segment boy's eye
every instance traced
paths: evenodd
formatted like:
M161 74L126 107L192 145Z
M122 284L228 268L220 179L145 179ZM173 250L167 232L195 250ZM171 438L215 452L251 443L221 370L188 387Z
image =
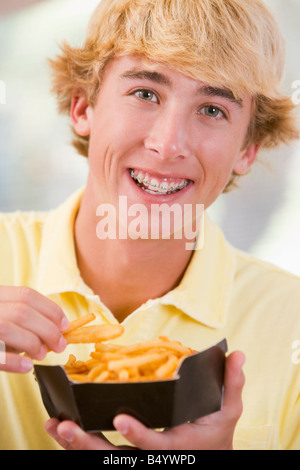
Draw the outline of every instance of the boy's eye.
M207 106L203 106L205 107L201 108L199 113L202 114L203 114L208 117L215 118L219 118L226 117L223 111L219 108L213 105L209 105Z
M158 102L158 100L154 92L150 91L152 90L142 89L144 90L138 90L133 94L139 98L146 101L157 102Z

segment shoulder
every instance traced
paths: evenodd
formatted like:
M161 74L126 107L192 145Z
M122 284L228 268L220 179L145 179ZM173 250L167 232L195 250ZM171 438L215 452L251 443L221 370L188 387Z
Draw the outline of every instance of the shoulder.
M266 261L264 261L250 254L237 249L235 249L237 264L236 272L238 277L242 277L247 278L252 281L256 280L259 281L265 280L269 282L277 282L286 283L290 285L295 285L299 287L300 283L300 277L294 274L283 269L276 265Z
M13 212L0 212L0 222L1 226L7 226L37 224L43 223L46 219L49 213L45 211L46 212L41 211L37 212L33 211L21 212L23 211L17 211Z
M34 269L37 264L41 242L43 235L43 228L49 213L45 212L18 212L0 213L0 257L1 261L0 270L0 284L7 285L11 285L25 283L32 278Z
M47 219L49 212L27 212L15 211L17 212L4 213L0 213L0 241L4 242L5 239L10 239L11 241L17 236L22 236L38 235L42 230L44 224Z
M300 330L300 277L268 262L258 259L251 255L235 249L236 255L236 266L234 287L235 295L239 300L240 304L247 305L252 311L256 309L258 304L260 313L264 310L266 316L286 318L285 320L293 318Z

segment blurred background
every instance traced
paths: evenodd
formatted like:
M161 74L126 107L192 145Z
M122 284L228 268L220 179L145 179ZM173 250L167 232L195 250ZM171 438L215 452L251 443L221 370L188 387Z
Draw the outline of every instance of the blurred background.
M89 17L99 0L0 0L0 211L33 210L46 210L56 207L78 188L84 185L88 171L87 160L76 154L70 143L71 135L68 118L58 115L55 101L50 92L50 81L47 58L55 56L59 51L59 44L65 39L73 45L80 45L84 37ZM257 163L249 175L239 180L239 188L223 196L210 209L211 217L221 225L229 241L235 246L300 276L300 142L289 147L284 146L274 151L261 154L262 163ZM286 57L287 63L284 90L288 95L294 93L293 83L300 80L300 0L267 0L279 22L286 41Z

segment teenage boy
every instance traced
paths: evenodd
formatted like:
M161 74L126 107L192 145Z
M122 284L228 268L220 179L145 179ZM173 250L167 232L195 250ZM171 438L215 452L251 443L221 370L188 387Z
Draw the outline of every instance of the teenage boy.
M176 236L172 224L167 237L161 232L153 238L151 210L157 204L180 207L183 213L187 204L195 208L200 204L206 209L241 175L245 174L255 161L259 148L270 148L297 137L291 99L281 94L279 88L283 70L283 44L276 22L260 0L155 0L103 0L93 14L85 43L81 49L64 44L61 55L53 61L54 87L61 111L70 113L75 136L74 144L80 153L88 157L89 173L86 186L59 208L48 213L2 215L0 233L2 267L0 271L0 338L7 347L7 360L1 369L12 372L1 376L3 446L7 448L55 448L56 444L73 449L111 449L128 444L143 449L257 449L300 448L300 374L292 360L292 343L300 338L299 301L299 279L236 250L227 243L219 229L204 215L192 250L187 248L188 237L183 229L181 237ZM105 433L106 438L85 433L75 423L50 420L45 424L49 435L41 433L46 415L32 374L20 374L32 369L32 360L19 354L25 352L32 358L57 363L67 357L62 332L70 321L90 311L94 312L99 323L122 323L126 329L121 342L127 344L166 335L200 351L226 337L230 353L226 361L224 399L221 411L187 424L160 432L147 428L130 416L120 415L113 421L118 433ZM117 237L103 236L99 231L99 208L114 207ZM136 204L146 209L140 223L147 227L142 237L132 233L131 214L119 208L124 197L127 209ZM47 347L60 354L46 355Z

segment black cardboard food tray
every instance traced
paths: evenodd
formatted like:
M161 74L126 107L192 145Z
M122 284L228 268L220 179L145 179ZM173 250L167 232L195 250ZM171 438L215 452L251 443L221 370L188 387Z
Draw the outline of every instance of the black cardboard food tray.
M161 428L172 427L198 418L221 409L225 356L227 345L225 338L221 343L187 357L182 363L178 371L177 378L159 381L119 383L77 383L69 380L62 366L54 366L34 365L34 372L39 385L43 402L50 417L54 417L60 420L71 420L77 423L86 431L93 432L114 430L113 420L116 415L122 413L130 414L151 428Z

